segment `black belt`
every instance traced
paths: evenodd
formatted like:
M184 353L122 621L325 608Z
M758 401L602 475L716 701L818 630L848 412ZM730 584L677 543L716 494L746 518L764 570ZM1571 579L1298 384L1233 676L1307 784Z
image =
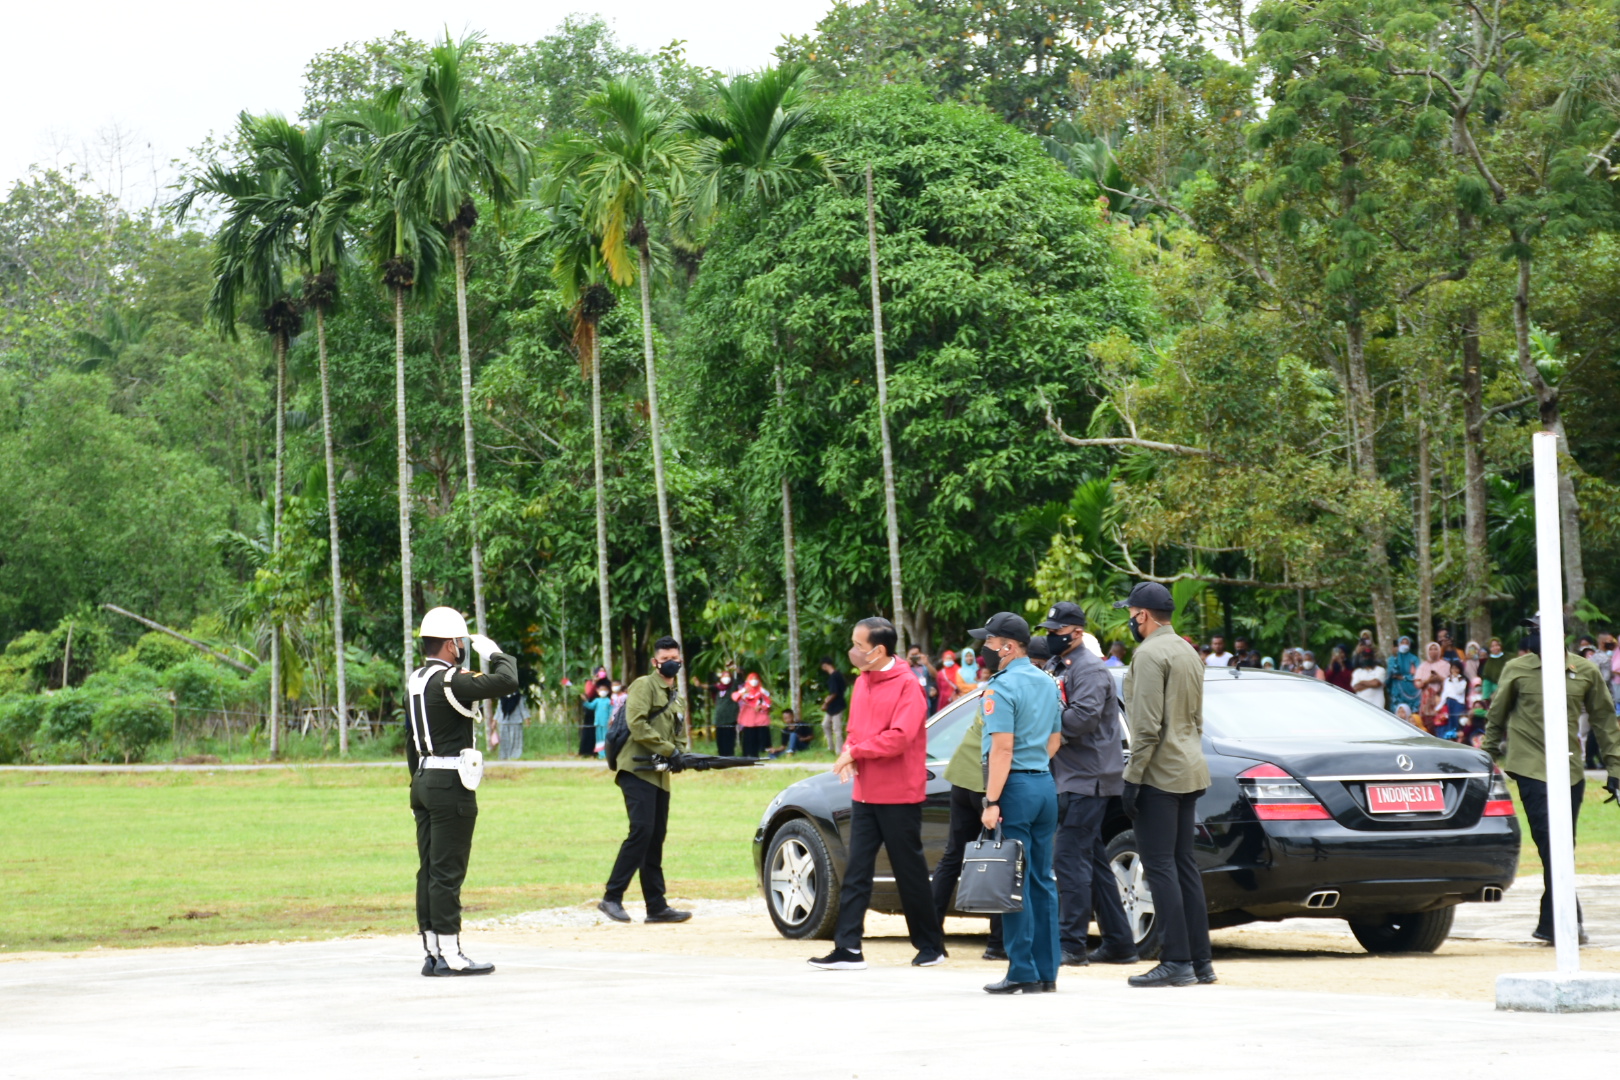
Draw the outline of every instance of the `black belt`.
M1042 775L1049 773L1049 769L1013 769L1008 772L1015 774Z

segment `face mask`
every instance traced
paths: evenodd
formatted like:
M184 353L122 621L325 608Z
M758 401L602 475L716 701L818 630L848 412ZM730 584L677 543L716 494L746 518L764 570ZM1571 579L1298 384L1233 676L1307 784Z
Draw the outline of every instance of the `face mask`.
M1143 641L1145 636L1140 628L1137 617L1133 615L1129 620L1129 630L1134 639L1138 642Z
M1497 658L1503 655L1499 648L1490 652L1490 657Z
M1398 651L1401 653L1408 653L1410 650L1410 644L1402 642L1398 644Z
M869 649L863 650L853 645L848 651L847 655L852 665L860 670L865 670L865 665L870 657L876 652L876 645Z
M1052 656L1059 656L1066 652L1072 640L1072 636L1049 632L1046 636Z
M720 682L723 685L729 685L732 681L730 675L726 675L721 677Z
M1315 662L1307 660L1303 662L1303 668L1308 671L1313 670L1316 666Z
M750 687L756 687L759 685L759 681L756 679L749 679L746 684Z
M979 658L979 668L992 675L999 670L1001 662L1001 655L993 650L987 649Z
M673 678L678 675L681 667L681 662L676 659L672 659L661 662L658 666L659 674L665 678Z
M608 691L604 690L599 690L597 693L598 698L605 698L609 696Z

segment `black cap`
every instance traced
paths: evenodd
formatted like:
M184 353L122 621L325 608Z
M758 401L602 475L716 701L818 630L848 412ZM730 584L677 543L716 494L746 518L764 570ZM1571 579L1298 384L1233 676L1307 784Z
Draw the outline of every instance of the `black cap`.
M982 628L969 630L970 636L981 641L991 636L1006 637L1027 646L1031 640L1029 625L1023 618L1014 613L1005 611L994 614Z
M1529 628L1533 628L1539 630L1541 617L1539 610L1535 615L1520 620L1519 626Z
M1051 658L1051 649L1047 638L1043 636L1034 636L1029 642L1027 648L1028 657L1033 662L1043 662Z
M1119 609L1134 607L1154 611L1174 611L1175 605L1170 592L1165 586L1157 582L1145 581L1135 585L1126 599L1114 603L1114 608Z
M1083 609L1076 603L1065 601L1059 601L1048 610L1046 620L1038 625L1049 630L1055 630L1064 626L1075 625L1084 626L1086 622L1086 615Z

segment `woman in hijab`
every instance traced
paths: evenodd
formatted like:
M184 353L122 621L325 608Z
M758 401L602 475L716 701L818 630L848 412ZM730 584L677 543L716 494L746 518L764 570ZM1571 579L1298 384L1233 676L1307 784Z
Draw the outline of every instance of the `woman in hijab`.
M1431 640L1425 647L1425 660L1418 665L1414 674L1414 681L1420 692L1419 714L1426 730L1435 731L1442 720L1440 704L1442 687L1450 674L1450 665L1444 658L1440 643Z
M520 758L523 750L523 727L529 715L526 695L520 690L500 699L497 712L499 739L498 751L499 759L506 760Z
M607 732L614 708L611 698L612 683L605 673L593 683L592 697L588 704L593 717L593 740L592 752L599 757L604 756L604 746Z
M771 695L763 686L758 673L749 672L743 686L732 694L732 700L738 704L737 723L741 738L741 756L760 758L766 756L771 746Z
M979 671L974 650L970 648L965 648L962 653L961 661L957 674L958 687L962 693L966 693L976 689L979 684Z
M1351 685L1353 668L1349 661L1345 647L1341 645L1335 645L1332 650L1331 658L1329 664L1325 670L1326 681L1348 692L1351 690Z

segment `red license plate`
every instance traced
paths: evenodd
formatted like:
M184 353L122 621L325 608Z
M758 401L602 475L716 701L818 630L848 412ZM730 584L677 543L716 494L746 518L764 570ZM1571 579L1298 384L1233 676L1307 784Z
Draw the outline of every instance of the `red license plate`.
M1435 812L1443 812L1445 808L1444 795L1442 785L1436 782L1415 782L1409 783L1367 784L1368 811L1375 813Z

